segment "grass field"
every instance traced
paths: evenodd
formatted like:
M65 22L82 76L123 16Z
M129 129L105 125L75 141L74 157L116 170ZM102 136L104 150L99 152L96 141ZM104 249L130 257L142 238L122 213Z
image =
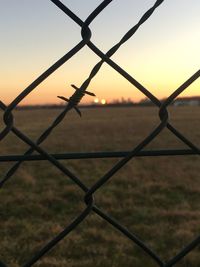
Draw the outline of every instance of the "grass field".
M168 157L134 158L99 190L95 194L96 205L115 218L144 241L159 254L161 258L167 260L173 256L196 236L200 235L200 166L198 156L182 156ZM16 173L0 192L0 259L10 266L15 267L21 266L48 241L57 234L79 214L86 207L83 201L84 193L69 179L47 161L23 163ZM120 108L84 109L82 119L72 110L61 123L41 146L51 153L131 150L159 123L158 112L156 108L141 108ZM158 266L144 252L110 225L93 213L73 231L54 249L34 266L47 267L90 267L94 266L117 267L149 267ZM170 107L170 122L198 146L200 145L200 107ZM30 137L35 140L51 122L60 110L36 110L32 111L15 111L15 125ZM87 160L63 160L62 163L79 177L89 187L116 163L119 159L89 159ZM184 144L177 140L168 130L164 130L147 148L156 149L187 148ZM1 155L23 153L28 147L22 142L11 133L0 144ZM198 247L175 266L183 267L200 267L200 247ZM13 163L0 163L0 174L1 178Z

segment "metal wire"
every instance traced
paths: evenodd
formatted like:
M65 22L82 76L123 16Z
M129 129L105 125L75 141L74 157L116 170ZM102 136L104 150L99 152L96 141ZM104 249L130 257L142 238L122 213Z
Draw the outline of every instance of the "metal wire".
M94 197L95 193L110 179L133 158L139 157L143 157L187 155L199 155L200 149L188 139L172 125L168 122L168 113L167 108L174 100L179 95L200 76L200 69L177 89L162 103L146 88L139 82L111 59L124 43L128 41L145 22L152 16L155 11L165 0L157 0L153 6L142 16L138 23L131 28L121 39L121 40L104 54L91 40L92 33L89 26L95 19L113 0L105 0L83 21L59 0L49 0L77 24L81 29L82 40L43 73L25 89L7 106L0 100L0 107L4 113L4 120L5 126L0 133L0 141L4 139L11 131L21 140L26 144L29 145L29 149L22 155L0 155L0 162L16 162L0 181L0 187L3 187L6 182L12 177L24 161L28 161L45 160L52 164L75 183L84 193L85 209L61 232L47 244L27 262L23 264L23 267L28 267L32 266L63 239L82 222L91 212L95 213L129 239L154 260L155 266L170 267L176 265L183 257L189 253L200 244L200 235L189 244L174 257L167 262L165 262L147 245L135 235L108 214L107 214L95 204ZM120 75L127 80L147 97L158 109L158 113L160 120L159 125L135 147L128 151L85 153L50 154L40 146L49 136L52 132L62 121L70 110L74 109L81 115L78 105L82 98L87 94L94 96L94 94L86 90L99 71L104 63L108 64L112 68ZM72 57L81 50L84 46L88 46L101 60L94 66L89 75L83 82L79 88L73 84L72 86L76 91L69 99L64 96L59 96L62 100L66 101L66 106L50 125L38 138L35 143L23 133L15 127L12 112L21 102L25 98L40 84ZM95 183L89 188L74 174L58 160L65 159L107 158L115 157L122 158L118 162ZM166 128L178 138L189 149L159 150L145 150L145 147L149 144ZM0 262L0 267L6 266L2 258ZM36 151L39 155L31 155Z

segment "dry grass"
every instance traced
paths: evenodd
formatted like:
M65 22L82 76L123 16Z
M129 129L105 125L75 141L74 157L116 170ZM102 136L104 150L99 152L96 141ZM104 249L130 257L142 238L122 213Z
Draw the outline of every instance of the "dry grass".
M199 234L200 216L200 166L198 156L178 156L176 157L144 158L135 158L130 162L105 185L95 193L96 204L119 221L153 248L160 256L166 260L173 256L186 244ZM49 240L58 233L76 216L85 208L82 191L64 175L48 162L25 162L12 178L1 191L0 198L0 257L10 266L19 267ZM83 110L83 116L81 120L73 110L64 121L42 145L48 152L60 152L130 150L147 135L159 122L156 108L117 108L109 109ZM152 267L157 265L148 256L125 237L111 226L96 215L92 213L85 221L39 262L35 266L44 267L83 267L102 266L117 267L123 266ZM87 186L91 186L97 180L120 159L99 159L97 160L75 160L61 161L64 165L76 174ZM54 110L46 111L19 111L15 113L15 125L29 136L35 140L39 135L51 122L58 112ZM170 108L172 123L196 144L200 146L199 107ZM1 154L12 154L21 153L28 147L11 134L0 143ZM185 148L185 146L166 130L147 148ZM185 267L198 267L200 263L200 251L198 247L176 266ZM0 163L0 172L1 178L11 164L6 164Z

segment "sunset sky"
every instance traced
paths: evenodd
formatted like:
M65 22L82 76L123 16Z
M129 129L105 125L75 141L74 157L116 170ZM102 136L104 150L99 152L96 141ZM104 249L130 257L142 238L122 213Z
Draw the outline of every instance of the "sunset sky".
M159 98L167 97L171 93L195 72L199 69L200 55L199 51L200 43L200 0L165 0L164 2L130 40L120 48L112 58L118 64ZM0 85L1 99L8 104L35 79L52 64L61 57L81 40L80 27L64 14L49 0L0 0L0 30L1 34L0 55ZM145 11L154 4L156 0L115 0L97 17L90 27L93 34L91 39L104 53L117 43L130 28L136 24ZM56 96L61 95L68 97L72 94L73 90L70 85L80 86L88 76L93 66L100 60L88 47L84 47L79 53L67 62L44 82L35 89L21 104L52 103L62 102ZM137 101L144 97L138 90L105 63L99 73L94 79L88 89L96 94L98 98L110 101L124 97ZM69 8L84 21L95 7L103 1L100 0L62 0ZM200 78L181 95L200 95ZM92 97L88 96L82 101L89 102L93 101Z

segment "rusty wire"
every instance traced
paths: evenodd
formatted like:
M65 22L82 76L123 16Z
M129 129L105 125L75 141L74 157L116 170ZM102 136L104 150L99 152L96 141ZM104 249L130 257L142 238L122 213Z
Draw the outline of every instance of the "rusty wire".
M174 99L179 95L200 76L200 69L178 88L162 103L146 88L139 82L111 59L111 58L120 47L131 38L142 25L165 0L157 0L153 6L142 16L138 23L131 28L121 39L121 40L104 54L91 40L92 33L89 26L95 19L113 0L104 0L88 17L84 22L59 0L49 0L76 23L80 26L82 38L82 40L43 73L25 89L7 106L0 100L0 107L4 112L4 117L5 128L0 131L0 141L4 139L11 131L20 139L30 147L23 155L0 155L0 162L5 162L12 161L16 162L8 171L0 181L0 189L12 177L24 161L41 160L45 160L52 164L75 183L79 187L81 188L85 195L84 200L86 207L67 227L48 243L37 253L31 257L29 261L23 264L23 267L28 267L33 265L37 262L73 230L93 211L104 220L109 223L149 255L155 262L155 266L170 267L175 265L187 254L200 244L200 235L188 244L174 257L167 262L165 262L147 245L135 235L108 214L107 214L95 204L94 197L96 191L110 179L133 158L143 156L190 155L192 154L199 155L199 148L174 127L169 122L167 107L174 101ZM154 105L158 107L158 113L160 120L160 124L135 147L128 151L110 152L86 153L79 153L51 154L39 146L62 121L71 109L75 109L80 116L81 114L78 105L86 93L94 97L92 92L86 90L99 71L104 63L108 64L112 68L146 96ZM39 136L35 143L22 132L15 127L12 112L21 102L25 98L40 84L72 57L81 50L84 46L88 46L101 60L94 66L89 75L85 80L80 87L73 85L71 86L76 90L73 95L68 98L64 96L59 96L62 100L66 101L66 106L47 129ZM89 188L74 174L59 161L61 159L67 159L72 158L76 159L87 158L106 158L108 157L118 157L122 159L116 164L95 183ZM176 136L183 144L187 145L188 149L176 150L157 150L151 151L143 149L149 144L166 128ZM38 151L38 155L32 155L33 151ZM1 260L0 267L6 266Z

